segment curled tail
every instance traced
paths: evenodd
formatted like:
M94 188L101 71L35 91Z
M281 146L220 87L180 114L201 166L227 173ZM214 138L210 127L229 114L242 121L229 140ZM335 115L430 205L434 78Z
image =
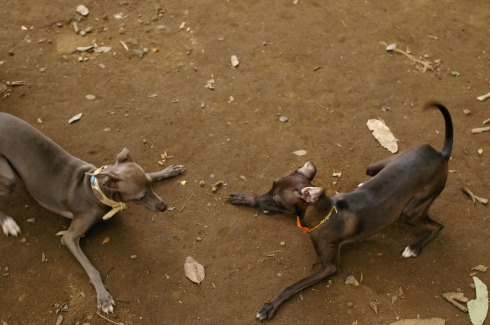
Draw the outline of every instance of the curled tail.
M446 161L448 161L450 157L452 152L453 142L453 126L451 116L447 108L442 104L438 102L432 101L425 105L425 108L432 107L437 107L443 115L445 122L445 139L444 144L440 152Z

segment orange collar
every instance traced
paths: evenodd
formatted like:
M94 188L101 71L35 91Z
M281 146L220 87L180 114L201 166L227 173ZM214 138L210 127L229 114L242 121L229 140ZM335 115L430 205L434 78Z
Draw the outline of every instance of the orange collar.
M302 230L309 233L317 228L325 222L330 218L334 210L337 212L337 210L335 206L333 204L331 209L325 218L318 224L314 227L313 228L309 228L305 226L302 226L301 223L300 219L297 215L297 227Z

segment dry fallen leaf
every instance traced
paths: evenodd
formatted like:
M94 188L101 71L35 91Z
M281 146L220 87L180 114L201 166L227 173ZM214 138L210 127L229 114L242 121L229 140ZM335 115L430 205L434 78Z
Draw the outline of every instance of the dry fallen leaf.
M476 295L476 299L468 301L467 305L470 318L473 325L482 325L485 321L488 311L488 303L489 305L488 296L488 290L486 285L477 277L473 277L473 279L475 286Z
M186 275L192 282L199 284L202 282L205 276L205 272L204 267L200 264L193 258L190 256L186 258L184 265L185 276Z
M68 123L71 124L81 119L81 118L83 114L84 113L80 113L73 116L73 117L69 119Z
M369 119L367 122L367 126L370 131L372 131L373 136L376 138L381 145L392 153L396 153L398 150L397 140L383 121L379 119Z
M375 301L370 301L370 303L369 303L371 308L372 308L376 315L378 314L378 303Z
M485 266L480 264L480 265L473 267L472 270L476 270L476 271L484 273L487 272L488 268L488 267Z
M396 295L395 295L391 297L391 302L392 306L398 299L398 296Z
M350 285L359 286L359 282L357 280L353 275L350 275L346 278L345 283L346 285Z
M102 242L102 244L104 244L109 243L110 239L109 237L105 237Z

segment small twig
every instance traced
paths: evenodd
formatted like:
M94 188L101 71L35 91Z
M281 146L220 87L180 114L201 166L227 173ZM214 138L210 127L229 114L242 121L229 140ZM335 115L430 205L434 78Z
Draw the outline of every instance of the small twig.
M328 109L326 108L318 102L313 100L308 100L303 102L308 103L312 103L316 104L322 108L323 109L328 111Z
M392 304L390 304L390 303L387 299L386 297L382 296L382 297L386 302L389 307L394 314L397 319L402 319L399 315L394 309Z
M484 119L483 124L485 124L490 123L490 118L485 120Z
M489 202L489 200L475 195L467 188L466 187L462 187L461 190L468 196L469 196L474 204L475 204L477 200L480 203L484 204L488 204Z
M479 96L478 95L477 100L481 101L485 101L486 99L490 98L490 92L484 95Z
M274 251L269 252L262 254L269 257L275 256L275 253L281 252L283 250L276 250Z
M483 127L479 128L475 128L470 131L473 133L473 134L485 132L490 131L490 127Z
M419 59L416 58L410 54L400 49L396 48L392 50L391 51L405 55L406 57L415 62L421 65L422 65L422 72L424 72L424 74L427 70L431 70L433 71L435 70L431 62L426 61ZM383 45L386 47L388 46L385 42L381 42L379 43Z
M463 302L467 302L468 300L469 299L464 296L464 293L460 292L446 292L448 293L443 293L442 295L446 300L457 308L464 312L468 312L468 309L463 305L457 302L458 301Z
M115 322L99 313L99 311L97 311L96 314L103 319L113 324L120 325L124 325L124 323L120 322Z

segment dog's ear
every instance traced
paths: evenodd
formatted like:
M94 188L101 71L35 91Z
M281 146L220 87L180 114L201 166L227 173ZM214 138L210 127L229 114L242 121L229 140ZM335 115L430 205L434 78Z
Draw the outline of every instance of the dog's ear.
M304 166L298 169L297 172L303 175L309 179L309 180L313 180L313 179L315 176L317 171L316 168L313 163L309 161L304 164Z
M324 189L320 187L306 187L300 190L301 196L301 198L305 201L309 203L315 203L320 197L320 196L324 194Z
M94 175L97 179L100 185L107 188L111 190L115 190L119 188L119 183L121 180L116 174L109 172L107 173L102 173L95 175Z
M119 164L119 163L132 162L132 159L129 153L129 150L125 148L117 155L116 159L116 163Z

